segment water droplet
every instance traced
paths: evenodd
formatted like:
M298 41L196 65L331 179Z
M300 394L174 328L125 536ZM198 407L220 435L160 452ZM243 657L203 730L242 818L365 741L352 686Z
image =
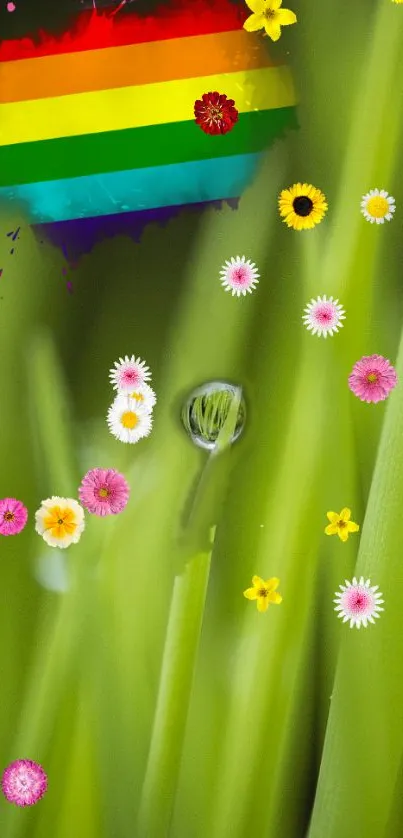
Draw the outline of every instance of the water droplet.
M193 442L204 449L214 450L218 436L227 418L231 404L235 396L241 395L235 430L231 442L236 441L244 429L246 414L246 407L241 387L225 382L214 381L206 383L192 391L182 408L181 417L183 425Z

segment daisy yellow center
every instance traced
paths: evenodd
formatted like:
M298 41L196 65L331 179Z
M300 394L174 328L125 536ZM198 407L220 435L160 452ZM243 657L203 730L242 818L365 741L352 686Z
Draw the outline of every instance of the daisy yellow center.
M14 519L14 514L11 512L6 512L4 515L4 520L9 521L15 520Z
M374 373L370 373L367 377L367 381L370 383L375 383L377 380L377 375Z
M369 199L367 203L367 210L370 215L375 218L382 218L388 213L389 207L388 201L384 197L380 196L374 196Z
M110 494L108 489L104 487L101 487L98 493L99 495L99 497L105 498L109 496L109 494Z
M135 428L138 423L138 418L136 414L132 411L127 411L122 414L121 419L121 423L124 428L131 430Z
M144 395L138 392L134 392L131 394L131 398L132 398L139 402L143 402L144 400Z

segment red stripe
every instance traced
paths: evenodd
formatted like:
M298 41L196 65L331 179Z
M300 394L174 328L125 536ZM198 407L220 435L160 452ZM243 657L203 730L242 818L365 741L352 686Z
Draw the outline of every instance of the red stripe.
M115 47L189 36L209 34L240 29L249 13L247 8L240 7L229 0L172 0L169 6L164 6L148 17L139 17L135 14L123 16L112 16L108 13L86 12L79 15L74 28L57 38L44 32L40 33L39 43L28 38L0 43L0 62L85 51L110 47Z

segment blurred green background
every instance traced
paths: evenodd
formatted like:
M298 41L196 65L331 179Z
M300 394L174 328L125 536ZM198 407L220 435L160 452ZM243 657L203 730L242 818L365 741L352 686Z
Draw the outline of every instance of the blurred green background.
M0 497L15 496L28 506L30 518L23 534L0 542L0 671L1 675L0 770L16 758L40 762L49 776L49 792L35 807L21 810L0 799L0 838L246 838L257 833L268 838L398 838L403 834L403 651L402 614L403 391L400 385L385 403L366 406L349 393L347 378L356 359L375 352L389 358L403 379L403 350L399 348L403 306L401 285L403 180L400 153L402 141L403 8L386 0L355 0L347 5L319 0L289 0L299 19L272 49L291 64L298 92L300 129L270 149L258 175L237 209L180 216L163 229L150 225L139 244L122 237L100 243L71 276L75 293L68 295L61 253L39 241L10 205L0 209L0 368L1 372ZM84 473L95 466L122 470L131 485L130 505L116 521L89 517L80 543L66 551L51 550L34 531L34 512L50 494L74 497ZM243 386L248 411L245 432L236 444L216 456L196 448L180 426L180 409L191 388L210 380L227 380ZM152 436L130 447L109 435L104 417L113 397L107 374L117 357L134 353L147 361L158 398ZM356 633L336 619L332 599L337 586L357 573L369 577L383 591L387 608L376 626ZM323 189L330 207L326 218L316 230L297 234L280 222L277 210L278 191L300 179ZM348 313L343 330L327 342L313 337L302 327L302 309L318 293L338 297ZM257 263L262 278L255 293L237 300L224 292L217 276L226 258L243 254ZM379 227L367 224L359 212L361 196L371 188L386 188L397 200L394 221ZM283 604L262 615L241 595L254 574L279 577ZM345 544L324 535L327 511L349 506L362 529ZM20 224L23 228L13 256L5 234Z

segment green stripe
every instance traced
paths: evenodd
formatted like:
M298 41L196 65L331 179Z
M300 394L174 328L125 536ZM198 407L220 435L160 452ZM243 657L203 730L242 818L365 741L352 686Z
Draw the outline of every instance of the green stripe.
M192 121L150 126L133 129L4 146L0 146L0 187L9 186L112 172L165 165L261 151L287 128L297 126L295 107L289 107L241 114L238 122L232 131L222 136L208 136Z

